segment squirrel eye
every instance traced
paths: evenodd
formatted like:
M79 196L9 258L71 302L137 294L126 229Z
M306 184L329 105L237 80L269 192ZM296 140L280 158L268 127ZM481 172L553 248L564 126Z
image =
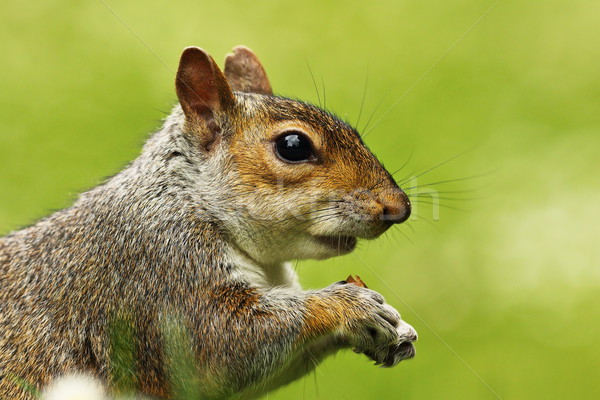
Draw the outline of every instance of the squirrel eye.
M315 158L312 146L310 140L303 134L299 132L294 131L290 132L287 132L278 137L275 142L275 150L278 157L286 162L296 163L314 160Z

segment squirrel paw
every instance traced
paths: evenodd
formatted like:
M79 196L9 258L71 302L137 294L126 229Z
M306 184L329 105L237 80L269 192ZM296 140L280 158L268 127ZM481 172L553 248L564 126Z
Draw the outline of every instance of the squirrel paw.
M415 351L412 342L417 341L417 334L414 328L402 320L397 310L385 303L383 296L372 290L354 285L337 283L332 287L347 303L350 307L346 326L342 327L341 333L357 353L363 353L373 360L376 364L385 367L393 367L402 360L414 357Z
M399 363L400 361L414 357L415 353L415 349L413 343L417 338L417 333L410 325L401 320L397 329L398 335L394 343L390 345L376 345L372 347L364 349L358 348L358 347L354 349L355 352L362 353L374 361L375 361L375 365L380 365L383 367L392 367Z

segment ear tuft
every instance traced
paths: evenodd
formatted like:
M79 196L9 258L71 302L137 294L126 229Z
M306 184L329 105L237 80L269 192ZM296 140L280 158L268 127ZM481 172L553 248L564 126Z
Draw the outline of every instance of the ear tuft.
M232 89L236 91L251 93L265 94L269 95L273 94L271 86L264 69L257 57L250 49L244 46L238 46L233 49L233 53L228 54L226 58L224 71L227 79Z

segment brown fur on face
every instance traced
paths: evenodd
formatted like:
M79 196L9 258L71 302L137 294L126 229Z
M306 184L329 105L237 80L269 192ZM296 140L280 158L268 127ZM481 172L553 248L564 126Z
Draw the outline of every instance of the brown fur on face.
M395 207L410 207L405 196L390 175L364 144L356 130L335 116L312 105L294 100L272 96L237 93L237 117L244 125L232 121L233 132L226 145L231 157L232 172L236 177L237 183L233 190L243 207L238 212L248 212L248 218L272 222L271 226L279 237L292 237L294 232L306 239L313 236L376 237L389 228L392 224L382 218L387 204L401 204ZM275 140L287 132L298 132L310 138L316 159L297 163L286 162L276 155ZM336 255L345 251L337 249Z
M224 76L211 58L199 48L187 48L183 55L178 76L178 92L186 118L189 133L199 142L209 160L220 160L227 177L225 184L228 195L222 197L221 209L226 213L226 226L241 249L254 259L266 263L296 258L325 258L353 250L357 238L376 238L394 223L403 222L410 213L410 203L393 179L364 144L356 130L333 115L310 104L273 95L264 69L254 54L247 48L238 47L226 59ZM312 143L312 154L306 161L288 162L277 154L276 143L284 135L291 132L306 137ZM273 247L290 250L273 255L271 251ZM285 241L293 241L293 246L284 246ZM340 245L335 246L334 239L339 238ZM198 77L190 72L198 69ZM206 75L211 79L199 79Z
M258 129L247 131L237 130L232 140L230 150L234 157L240 176L246 184L259 185L271 185L275 183L294 184L298 188L313 188L317 186L330 193L334 191L349 193L362 190L380 192L384 189L399 189L389 174L365 145L356 130L336 117L310 104L284 98L261 96L252 96L253 119L257 121ZM289 164L277 159L274 154L273 147L274 140L283 132L298 130L304 133L311 139L317 158L315 162L296 164Z

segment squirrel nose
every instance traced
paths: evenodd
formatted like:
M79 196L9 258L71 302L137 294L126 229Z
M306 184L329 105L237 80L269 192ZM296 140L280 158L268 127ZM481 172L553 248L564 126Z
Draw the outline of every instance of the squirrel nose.
M384 221L388 221L392 223L401 223L406 221L409 217L411 213L411 204L409 198L403 191L398 190L391 193L387 193L380 195L380 202L382 206L382 214L381 216Z

